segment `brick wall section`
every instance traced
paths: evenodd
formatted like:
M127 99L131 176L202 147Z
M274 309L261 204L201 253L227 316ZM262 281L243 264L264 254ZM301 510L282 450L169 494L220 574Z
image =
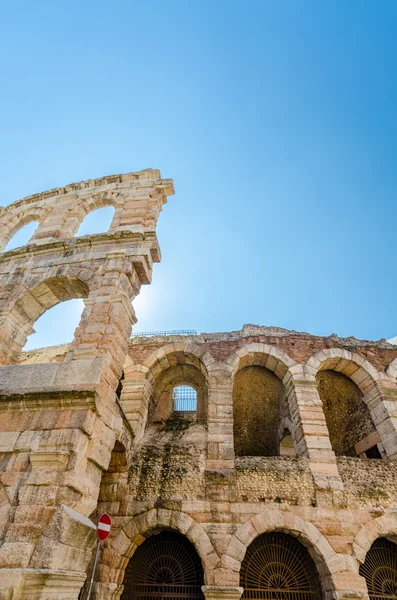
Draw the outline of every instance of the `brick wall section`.
M277 335L270 335L276 328L268 327L258 327L247 325L240 331L225 333L204 333L197 336L186 336L197 344L204 347L217 361L224 361L239 347L244 344L257 343L262 343L277 347L288 355L298 363L305 363L311 355L323 349L342 348L360 354L370 362L380 371L384 371L393 359L397 358L397 347L390 344L385 340L376 342L359 340L355 338L340 338L336 335L326 336L314 336L307 333L299 333L277 328ZM142 363L157 349L164 345L165 341L169 342L180 341L181 336L168 336L155 338L132 338L129 353L134 362ZM269 334L249 335L250 329L269 331Z

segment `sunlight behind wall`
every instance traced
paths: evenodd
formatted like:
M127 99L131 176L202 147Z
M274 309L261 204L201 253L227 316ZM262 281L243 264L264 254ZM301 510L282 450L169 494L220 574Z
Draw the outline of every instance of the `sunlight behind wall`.
M79 323L84 306L83 300L79 299L73 299L61 303L48 310L38 319L34 325L35 333L29 336L24 348L24 351L50 346L69 343L73 340L75 330Z

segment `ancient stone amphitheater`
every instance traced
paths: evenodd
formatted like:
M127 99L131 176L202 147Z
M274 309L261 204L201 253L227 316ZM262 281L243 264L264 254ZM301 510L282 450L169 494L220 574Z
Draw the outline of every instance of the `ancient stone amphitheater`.
M86 576L91 573L98 515L106 511L114 523L109 538L102 544L91 599L194 600L282 599L286 600L397 599L397 347L388 343L315 336L277 328L247 325L236 332L130 338L134 317L132 303L142 284L150 283L153 263L161 258L155 230L158 216L174 186L157 171L150 170L87 181L31 196L12 204L0 212L1 248L22 225L36 219L40 224L28 245L3 253L0 258L0 408L0 576L0 600L86 599ZM85 309L71 345L21 352L37 318L59 302L74 298L84 298ZM115 214L108 232L79 238L74 235L86 214L102 206L114 206Z

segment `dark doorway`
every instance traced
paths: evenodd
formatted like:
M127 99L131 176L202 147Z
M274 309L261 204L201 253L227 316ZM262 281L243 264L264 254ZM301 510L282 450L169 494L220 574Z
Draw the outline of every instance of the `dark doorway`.
M397 600L397 545L384 538L379 538L373 544L367 554L365 561L360 567L359 574L365 578L367 585L370 600L381 600L386 599L393 600Z
M248 548L241 567L240 576L240 586L244 588L242 598L253 599L276 600L321 600L322 596L317 570L306 548L293 536L282 533L277 532L264 534L255 539Z
M201 561L192 544L181 534L170 531L164 531L147 539L137 550L131 559L127 567L124 580L124 590L120 600L186 599L191 600L205 600L201 587L204 583L203 571Z

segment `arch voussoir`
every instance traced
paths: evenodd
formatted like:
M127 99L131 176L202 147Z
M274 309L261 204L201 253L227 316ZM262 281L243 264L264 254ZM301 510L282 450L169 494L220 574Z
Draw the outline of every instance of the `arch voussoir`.
M206 581L209 581L211 572L220 562L220 558L215 549L208 535L203 528L201 524L196 522L192 517L182 512L163 509L151 509L151 510L130 519L110 542L108 546L122 557L117 562L117 564L125 564L124 568L134 553L137 547L143 543L152 533L155 529L171 529L185 535L195 548L202 562Z
M240 369L246 366L262 366L273 372L282 380L290 367L294 366L296 363L291 357L276 347L261 343L252 343L243 345L238 348L226 359L225 363L231 366L234 374Z

